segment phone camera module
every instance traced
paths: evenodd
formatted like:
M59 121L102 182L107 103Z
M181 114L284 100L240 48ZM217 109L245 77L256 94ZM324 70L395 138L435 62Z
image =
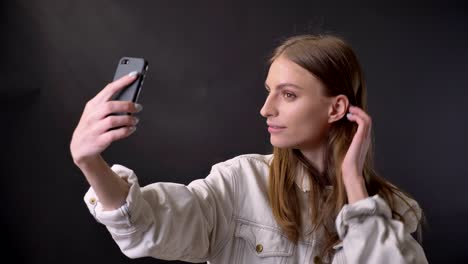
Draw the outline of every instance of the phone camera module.
M128 64L129 60L127 59L123 59L121 62L121 64Z

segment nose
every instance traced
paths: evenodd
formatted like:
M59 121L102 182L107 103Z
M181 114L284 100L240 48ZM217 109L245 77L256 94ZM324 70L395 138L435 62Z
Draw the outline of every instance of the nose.
M277 115L277 111L273 104L274 103L270 100L270 96L269 98L268 96L263 106L260 111L260 114L265 118L270 116Z

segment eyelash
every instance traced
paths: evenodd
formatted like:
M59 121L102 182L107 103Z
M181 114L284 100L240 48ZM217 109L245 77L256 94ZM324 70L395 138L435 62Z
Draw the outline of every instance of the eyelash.
M287 97L285 98L289 99L297 97L292 93L288 92L284 92L284 94L288 95L292 95L292 97ZM266 90L266 93L269 94L270 92L270 90Z

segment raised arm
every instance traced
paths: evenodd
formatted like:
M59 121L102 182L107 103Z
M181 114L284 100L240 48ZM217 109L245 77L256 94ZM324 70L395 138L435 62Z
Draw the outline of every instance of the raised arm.
M171 260L180 260L192 262L204 262L217 255L231 236L234 230L233 219L235 208L235 190L234 177L235 171L222 163L213 166L209 175L204 179L195 180L188 185L166 182L159 182L140 188L135 173L131 170L121 165L115 165L111 167L121 178L126 178L131 187L123 207L110 211L104 211L92 187L86 194L84 199L90 211L99 222L105 225L124 254L131 258L136 258L149 256L160 259Z
M135 113L141 110L141 105L140 107L129 101L110 101L111 97L136 79L136 71L118 80L110 83L86 104L85 108L78 124L73 134L70 145L70 151L75 165L79 167L89 183L94 189L104 208L110 210L120 207L123 203L128 192L129 185L114 173L104 160L100 154L113 142L127 137L135 131L135 126L138 121L135 117L128 115L111 115L112 113L121 112Z

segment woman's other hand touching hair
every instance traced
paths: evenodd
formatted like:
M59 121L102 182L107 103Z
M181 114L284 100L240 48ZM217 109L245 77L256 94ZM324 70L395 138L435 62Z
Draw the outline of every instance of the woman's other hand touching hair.
M365 185L365 181L363 177L363 168L364 164L371 140L371 133L372 121L370 116L361 108L354 106L350 106L347 116L349 120L358 124L358 128L354 136L351 144L343 161L342 168L342 175L348 197L348 200L350 204L367 197L369 197Z

